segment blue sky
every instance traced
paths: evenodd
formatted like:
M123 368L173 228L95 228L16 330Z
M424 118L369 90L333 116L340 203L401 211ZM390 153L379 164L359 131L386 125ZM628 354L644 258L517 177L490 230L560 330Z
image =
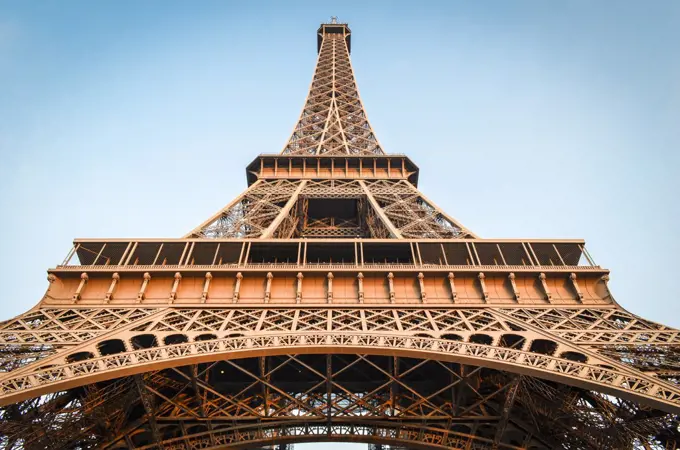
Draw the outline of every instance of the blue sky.
M420 188L440 206L482 237L585 238L596 262L612 270L611 286L616 299L635 314L680 327L680 288L674 277L680 253L679 222L680 108L680 2L581 1L389 2L295 2L63 1L27 2L6 0L0 3L0 228L0 279L5 297L0 303L0 316L7 319L35 305L47 286L45 269L62 261L74 237L178 237L228 202L245 187L245 166L259 153L279 153L292 129L309 86L316 55L315 29L332 15L350 23L353 33L352 59L365 105L379 139L389 153L406 153L421 167Z

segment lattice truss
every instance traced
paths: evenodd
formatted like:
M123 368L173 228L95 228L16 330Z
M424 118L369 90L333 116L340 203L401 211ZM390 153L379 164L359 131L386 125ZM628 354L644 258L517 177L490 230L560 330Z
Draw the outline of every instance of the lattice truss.
M279 214L296 190L304 182L297 180L259 180L250 187L225 208L189 234L187 237L200 238L253 238L262 236L269 226Z
M469 231L434 205L407 180L377 180L373 181L324 179L326 180L261 180L255 183L244 193L224 209L193 231L186 237L213 238L252 238L265 237L278 238L321 237L408 238L457 238L474 237ZM340 199L356 199L352 220L339 220L333 217L310 218L308 205L310 199L323 199L328 201Z
M368 121L359 96L349 56L349 52L343 34L324 34L315 72L308 96L299 120L282 154L311 155L317 154L334 155L340 154L371 155L384 153L379 144Z
M5 448L41 449L46 448L170 449L223 448L240 445L308 441L323 438L409 444L416 443L458 449L535 449L674 448L678 441L676 417L611 396L522 375L480 367L430 360L368 355L300 355L293 354L186 365L73 389L12 405L1 411L0 431Z
M453 219L437 208L409 182L405 180L394 181L382 180L378 180L367 183L367 187L379 205L402 237L407 238L459 238L472 237L468 231Z
M13 403L1 410L0 435L5 448L45 448L45 442L56 442L49 448L210 448L244 441L269 442L283 436L292 441L316 438L321 431L340 439L358 435L362 440L398 443L423 440L457 449L469 444L476 448L672 448L680 442L677 417L680 406L680 333L618 309L571 308L457 309L309 309L73 308L36 310L2 324L0 335L4 349L15 349L2 355L6 374L0 380L0 396L78 377L96 377L81 386ZM158 370L142 370L136 375L96 382L100 371L128 371L143 363L160 364L183 356L279 348L290 349L257 358L225 359ZM368 355L360 351L343 355L310 355L296 350L301 343L318 347L400 348L428 352L417 358ZM25 348L47 349L39 361L24 360ZM677 407L658 408L645 400L661 392L659 399ZM437 358L451 352L461 359L480 363L467 365ZM116 340L124 342L120 353L105 354ZM531 375L531 369L553 373L548 377ZM622 396L606 391L617 383Z

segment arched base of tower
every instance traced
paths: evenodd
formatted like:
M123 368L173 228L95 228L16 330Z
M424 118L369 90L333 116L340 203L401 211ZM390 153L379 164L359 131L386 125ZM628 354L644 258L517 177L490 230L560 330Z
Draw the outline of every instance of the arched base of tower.
M675 448L680 441L677 417L646 405L575 386L503 370L445 360L399 356L388 351L381 354L334 353L292 353L233 359L222 359L144 372L87 384L5 406L0 413L0 441L7 449L82 448L154 450L237 449L307 442L334 441L374 443L416 449L540 449L563 448L595 449L602 448Z

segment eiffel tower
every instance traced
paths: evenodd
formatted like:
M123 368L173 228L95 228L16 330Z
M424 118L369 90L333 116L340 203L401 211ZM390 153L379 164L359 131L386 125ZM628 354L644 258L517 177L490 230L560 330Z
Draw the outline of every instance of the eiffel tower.
M105 449L170 450L252 448L287 449L296 443L330 441L362 442L374 448L467 449L677 449L680 442L680 331L632 315L616 303L608 287L608 270L595 264L582 239L480 239L418 190L419 168L405 155L385 153L364 112L350 61L351 37L350 27L334 19L317 29L318 59L309 93L291 136L281 153L260 155L246 169L248 189L214 215L180 239L77 239L64 261L48 271L49 288L36 307L0 325L0 441L6 449Z

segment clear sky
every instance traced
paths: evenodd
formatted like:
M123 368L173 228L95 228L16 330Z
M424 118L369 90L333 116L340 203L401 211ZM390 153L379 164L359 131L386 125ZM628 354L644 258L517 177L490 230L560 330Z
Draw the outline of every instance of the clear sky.
M245 166L259 153L279 153L296 121L309 86L316 56L316 27L334 15L349 23L353 33L352 59L365 106L380 141L389 153L406 153L421 167L420 190L481 237L585 238L596 262L612 270L611 287L618 302L636 314L676 327L680 327L680 285L676 280L680 259L680 153L680 1L576 1L306 2L54 1L34 2L0 1L0 215L0 285L0 317L9 318L35 305L47 287L45 269L61 262L75 237L180 237L245 189Z

